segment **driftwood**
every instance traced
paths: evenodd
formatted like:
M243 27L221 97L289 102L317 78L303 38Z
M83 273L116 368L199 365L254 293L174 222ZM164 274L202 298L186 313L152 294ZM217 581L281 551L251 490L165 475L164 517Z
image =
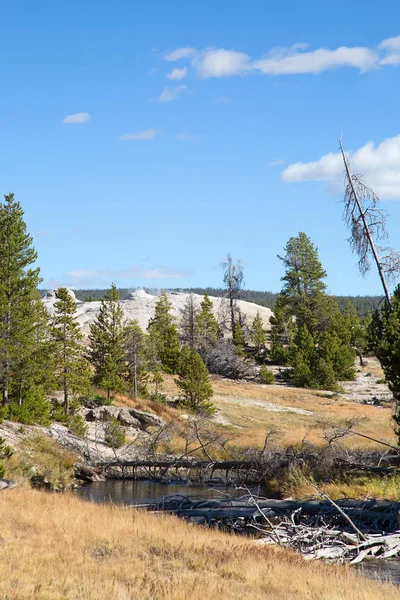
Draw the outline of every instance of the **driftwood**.
M308 463L318 465L318 456L304 454L300 455L279 453L271 454L260 459L248 460L226 460L220 461L204 460L186 457L173 458L155 457L150 459L126 460L117 459L92 463L97 472L108 478L122 478L126 479L149 478L168 480L182 478L209 481L216 473L221 480L223 476L226 482L244 484L248 482L257 483L274 477L275 473L292 465ZM336 469L341 471L366 472L390 475L400 474L400 468L389 466L380 466L355 462L341 458L333 458L330 464L330 469Z
M259 498L250 494L237 498L230 498L206 500L196 497L178 495L165 497L160 502L139 506L152 511L165 511L199 524L206 524L243 533L253 532L259 537L258 543L272 543L292 548L303 553L307 559L322 559L356 563L370 557L379 558L387 558L400 555L400 541L399 520L400 502L341 500L334 502L329 498L322 500L279 500Z

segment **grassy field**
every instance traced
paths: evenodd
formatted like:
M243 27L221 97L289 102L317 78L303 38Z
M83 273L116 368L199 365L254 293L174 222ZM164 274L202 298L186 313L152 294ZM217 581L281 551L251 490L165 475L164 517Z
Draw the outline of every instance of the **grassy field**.
M211 597L233 600L255 600L262 599L285 600L391 600L400 599L400 590L390 585L373 582L359 576L349 568L305 562L300 556L275 548L259 546L250 540L188 525L170 516L139 513L119 507L86 503L70 494L51 494L18 488L0 493L0 520L2 524L0 535L0 600L145 600L149 599L200 600Z
M282 446L298 445L305 439L311 443L321 445L325 444L324 433L327 424L342 427L352 419L360 419L354 431L395 444L397 442L393 427L390 407L369 405L344 398L341 394L335 395L322 391L297 388L280 385L264 385L248 382L236 382L215 376L211 378L214 391L213 401L218 411L214 421L216 426L228 433L234 444L240 448L255 447L262 449L267 432L273 429L279 432L277 438ZM344 440L346 447L372 449L382 447L367 439L351 435ZM165 376L163 391L170 395L179 395L172 376ZM172 414L176 416L175 410Z

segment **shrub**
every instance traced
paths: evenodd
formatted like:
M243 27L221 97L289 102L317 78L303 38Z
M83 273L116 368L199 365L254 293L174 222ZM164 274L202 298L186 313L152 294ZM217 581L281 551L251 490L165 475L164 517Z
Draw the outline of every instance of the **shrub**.
M44 390L40 387L34 387L26 391L26 392L22 399L22 404L20 405L15 401L11 401L8 407L8 411L7 418L21 423L28 424L48 425L51 420L50 416L51 410L51 403L47 398Z
M264 384L271 384L275 383L275 378L274 373L265 366L260 367L259 376L260 381Z
M72 416L68 416L65 424L68 427L69 431L78 437L83 438L87 437L88 426L80 415L74 415Z
M106 444L110 447L114 449L120 448L125 444L126 438L124 428L119 424L118 420L114 417L110 420L105 427L105 435L104 439Z

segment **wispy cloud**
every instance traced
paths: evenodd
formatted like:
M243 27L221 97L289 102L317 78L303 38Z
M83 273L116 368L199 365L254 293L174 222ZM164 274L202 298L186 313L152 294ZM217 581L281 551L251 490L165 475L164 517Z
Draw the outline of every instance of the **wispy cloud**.
M351 164L356 172L364 174L368 183L382 199L400 199L400 135L385 139L379 144L370 141L358 149L348 153ZM300 162L292 164L282 172L281 177L284 182L301 182L308 181L327 182L335 190L343 189L344 168L342 158L339 152L323 154L317 161L304 163Z
M283 159L279 159L277 160L272 161L268 163L267 162L267 167L270 168L271 168L283 165L284 164L284 160Z
M166 103L174 101L183 93L187 90L187 88L184 84L180 86L172 87L165 87L163 91L158 99L158 101L162 103Z
M85 282L90 283L115 280L137 279L152 280L181 279L189 276L193 274L193 270L171 268L164 266L157 266L149 268L139 265L135 265L129 267L118 269L102 269L98 270L84 269L73 269L67 273L68 278L79 285Z
M80 113L76 113L69 115L67 115L63 120L63 124L82 124L87 122L91 119L91 115L89 113L85 112L78 112Z
M187 75L188 71L187 67L182 67L184 68L174 68L171 72L167 74L168 79L169 79L173 81L178 81L184 79Z
M174 50L166 54L165 55L165 60L172 62L186 58L190 58L194 56L197 52L195 48L189 47L182 47Z
M146 130L140 132L126 133L120 136L119 140L152 140L158 135L161 133L161 130L152 128L154 129L150 129Z
M202 79L227 77L252 74L277 75L316 74L345 67L357 69L361 73L387 65L400 65L400 35L384 40L377 47L355 46L342 46L331 49L323 47L315 49L309 49L309 45L304 43L297 43L287 47L276 47L269 50L265 55L260 58L253 59L246 53L232 49L212 47L199 50L190 47L177 49L165 55L166 60L188 59L197 76Z

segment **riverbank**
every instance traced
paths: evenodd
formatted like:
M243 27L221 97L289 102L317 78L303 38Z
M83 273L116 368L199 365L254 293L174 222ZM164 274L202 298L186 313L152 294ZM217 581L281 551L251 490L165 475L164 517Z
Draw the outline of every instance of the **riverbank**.
M400 600L400 590L394 586L364 579L346 568L306 562L294 553L271 547L259 547L249 540L198 527L193 527L168 515L152 515L107 505L87 503L69 494L49 494L32 490L14 489L0 493L1 546L0 561L1 585L0 598L51 600L129 600L135 598L143 600L199 600L212 594L232 600L255 600L269 598L276 600L377 600Z

